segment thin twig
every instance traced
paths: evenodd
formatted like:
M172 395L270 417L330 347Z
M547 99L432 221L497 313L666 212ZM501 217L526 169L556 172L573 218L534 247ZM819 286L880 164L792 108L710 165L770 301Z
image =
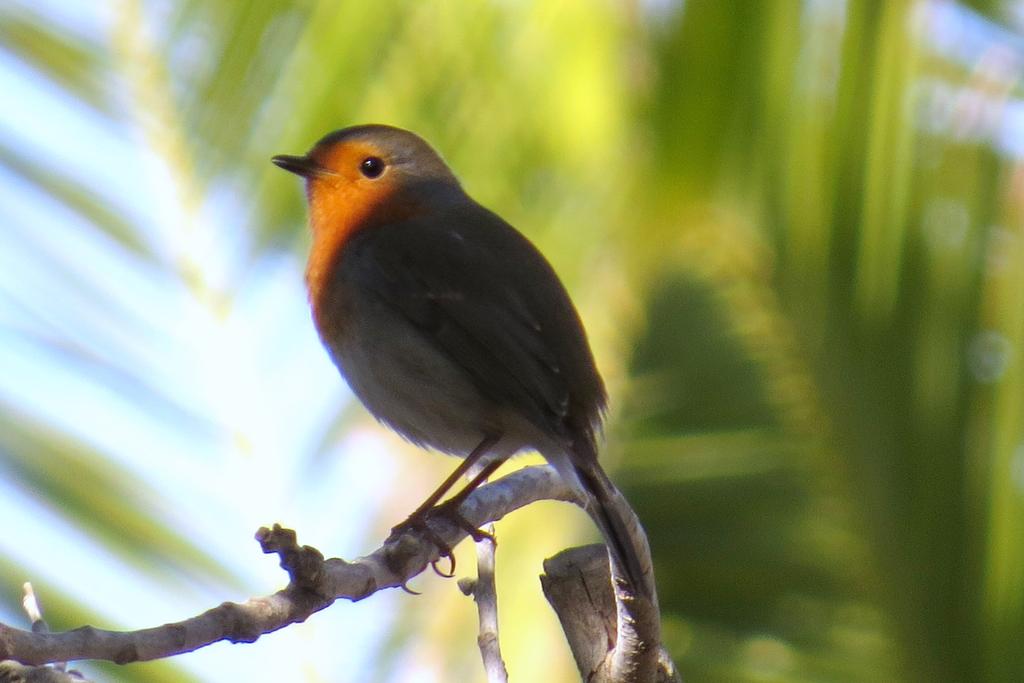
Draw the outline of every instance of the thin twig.
M493 525L488 525L485 529L493 538L484 538L475 543L476 549L478 572L476 580L460 581L460 587L464 593L473 597L478 609L479 627L478 643L488 683L508 683L508 673L500 651L499 627L495 575L495 557L496 545Z
M36 633L44 633L49 632L49 628L43 617L34 589L30 581L23 584L23 596L22 605L28 617L31 624L31 630Z

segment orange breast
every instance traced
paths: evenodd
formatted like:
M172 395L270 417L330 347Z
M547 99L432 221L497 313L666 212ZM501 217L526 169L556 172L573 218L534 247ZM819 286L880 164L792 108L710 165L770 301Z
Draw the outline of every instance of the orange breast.
M394 221L402 220L415 213L416 209L411 202L403 201L393 184L384 180L373 184L346 182L332 183L314 180L308 188L312 244L305 275L314 321L322 340L344 332L343 294L332 290L336 281L334 275L345 247L356 233Z
M305 275L314 321L322 339L341 323L339 306L330 304L335 299L330 292L332 275L338 266L344 246L353 235L367 226L369 217L373 211L372 204L348 187L327 187L314 180L308 189L312 242Z

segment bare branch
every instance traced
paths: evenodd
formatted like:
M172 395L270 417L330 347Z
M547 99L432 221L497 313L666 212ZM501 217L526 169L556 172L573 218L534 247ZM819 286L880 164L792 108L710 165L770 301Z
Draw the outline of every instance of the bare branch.
M0 662L0 683L89 683L80 673L74 670L66 671L66 662L61 662L49 665L33 666L27 666L15 661L8 660ZM23 587L23 596L22 605L31 623L31 628L34 633L46 633L49 629L42 616L42 612L33 587L30 582L24 582Z
M495 578L495 560L496 544L492 539L484 538L476 543L478 575L476 580L460 580L459 587L467 595L471 595L477 605L479 618L479 629L478 642L488 683L508 683L508 674L500 650L499 630ZM487 531L493 538L494 533L493 525L488 525Z
M14 661L0 661L0 683L89 683L77 671L65 671L49 666L26 666Z
M87 626L63 633L35 633L0 624L0 660L11 659L30 665L85 659L105 660L120 663L158 659L195 650L219 641L252 642L265 634L303 620L339 599L360 600L382 589L403 586L440 555L433 542L410 531L389 539L371 555L349 562L337 558L325 560L317 549L297 545L294 532L275 526L273 530L261 529L256 536L266 553L276 553L291 579L288 586L274 594L240 603L227 602L183 621L130 632L110 631ZM464 517L477 526L500 519L509 512L539 500L550 499L574 502L574 495L550 467L528 467L474 490L459 509ZM432 532L452 548L467 535L464 530L442 519L430 520Z
M265 553L276 553L291 581L279 592L240 603L226 602L190 619L157 627L128 632L108 631L88 626L62 633L35 633L0 624L0 660L13 660L30 665L86 659L106 660L121 663L157 659L195 650L219 641L252 642L265 634L303 620L339 599L361 600L384 588L402 587L440 556L435 539L452 548L467 535L464 529L440 516L429 520L429 530L410 530L388 539L374 553L350 562L336 558L325 560L317 549L297 544L295 532L277 526L260 529L256 536ZM681 680L660 641L657 600L633 595L616 566L614 588L606 549L601 545L566 551L545 562L544 592L559 616L583 678L590 683L664 683ZM477 489L463 503L458 511L468 523L480 527L538 500L549 499L580 503L552 467L527 467ZM497 643L496 597L485 597L490 606L481 610L481 648L488 668L494 662L492 682L506 680ZM493 558L480 555L481 585L489 583L493 595ZM5 681L29 681L16 668Z
M621 584L613 591L607 551L602 544L565 550L544 562L545 575L540 578L544 593L560 620L583 680L592 683L681 683L681 678L668 654L660 644L659 612L656 604L646 599L625 593Z

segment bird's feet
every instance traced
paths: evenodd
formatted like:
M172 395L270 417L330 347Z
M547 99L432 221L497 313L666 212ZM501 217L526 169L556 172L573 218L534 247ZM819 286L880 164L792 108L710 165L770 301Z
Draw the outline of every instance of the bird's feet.
M428 509L416 511L404 521L392 528L390 538L394 538L408 531L416 531L439 549L439 557L431 562L431 566L435 573L446 578L454 578L456 563L452 548L431 528L429 522L435 519L446 521L464 531L477 542L485 540L496 543L494 535L477 527L462 515L460 508L462 501L456 497ZM439 563L442 558L447 559L449 566L447 571L441 570Z

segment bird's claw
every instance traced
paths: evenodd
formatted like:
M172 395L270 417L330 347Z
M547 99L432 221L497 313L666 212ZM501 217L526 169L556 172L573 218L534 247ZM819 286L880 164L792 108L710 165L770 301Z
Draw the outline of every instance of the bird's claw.
M417 531L438 549L440 556L429 563L436 574L444 578L454 578L456 569L456 560L452 549L429 525L429 517L442 517L464 531L476 542L489 541L496 545L495 536L471 523L459 510L460 501L452 499L423 512L414 514L391 530L391 538L395 538L405 532L412 530ZM449 566L447 571L442 570L439 564L442 559L447 559Z
M437 575L443 578L452 578L455 576L456 560L454 555L451 551L441 554L441 556L430 563L433 570ZM438 563L443 559L447 559L449 564L449 570L446 572L441 570Z
M471 523L468 527L463 527L476 543L486 540L495 545L497 544L496 538L494 534L477 527L472 527Z
M437 534L430 527L427 519L435 510L430 510L425 513L410 516L407 520L392 528L390 537L394 538L409 530L416 530L439 550L439 557L429 563L436 574L444 578L452 578L455 574L456 561L451 547ZM447 572L441 570L438 563L441 559L448 559L449 567Z
M435 508L439 514L444 514L453 523L468 534L474 541L478 543L486 540L496 545L496 537L491 533L475 525L466 518L461 512L457 504L449 507L450 501Z

